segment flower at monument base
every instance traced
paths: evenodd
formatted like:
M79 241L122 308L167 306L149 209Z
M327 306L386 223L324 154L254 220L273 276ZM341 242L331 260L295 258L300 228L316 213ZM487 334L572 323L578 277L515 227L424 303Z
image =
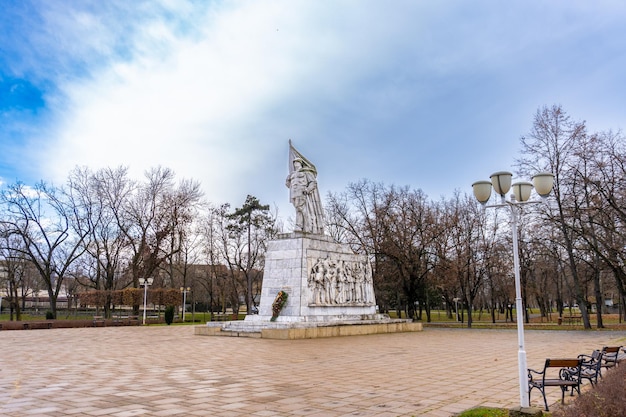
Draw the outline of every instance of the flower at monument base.
M275 321L278 316L287 302L288 294L284 291L280 290L282 291L279 291L272 305L272 316L270 321Z

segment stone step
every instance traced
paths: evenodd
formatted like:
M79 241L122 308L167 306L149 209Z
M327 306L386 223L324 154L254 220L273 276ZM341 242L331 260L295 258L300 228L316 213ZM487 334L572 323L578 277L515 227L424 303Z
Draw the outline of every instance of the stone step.
M316 323L262 322L248 323L244 321L230 322L220 325L214 322L210 322L205 326L196 326L195 334L199 335L218 336L245 337L280 339L296 339L341 336L420 331L423 329L422 324L408 320L385 320L385 321L329 323Z

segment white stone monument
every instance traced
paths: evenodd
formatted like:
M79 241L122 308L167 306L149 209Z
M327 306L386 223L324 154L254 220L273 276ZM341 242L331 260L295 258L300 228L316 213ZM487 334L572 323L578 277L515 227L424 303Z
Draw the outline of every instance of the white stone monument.
M319 322L374 319L376 312L371 267L366 256L355 254L348 245L337 243L324 234L323 210L317 185L317 171L314 165L294 148L289 140L289 174L285 183L290 190L290 199L296 210L295 229L293 233L280 235L277 240L269 242L267 249L259 312L257 316L247 316L246 321L264 321L273 320L277 322ZM272 308L279 291L287 293L287 300L277 317Z
M275 322L317 322L374 319L376 312L371 269L366 258L353 253L348 246L336 243L326 236L295 232L280 237L268 244L260 303L259 314L246 317L247 321L270 321L274 315L273 304L280 290L288 294L287 302L275 318Z
M294 331L286 336L282 334L277 338L295 338L421 330L421 323L416 326L405 320L390 320L387 315L377 314L374 292L371 266L366 256L355 254L348 245L335 242L324 234L324 223L322 206L317 185L317 171L314 165L296 150L289 140L289 174L285 183L290 191L290 199L296 211L294 232L280 235L277 239L269 242L266 254L261 296L258 314L246 316L245 320L222 323L206 323L210 327L220 327L220 332L241 335L286 329ZM336 326L350 327L342 329Z

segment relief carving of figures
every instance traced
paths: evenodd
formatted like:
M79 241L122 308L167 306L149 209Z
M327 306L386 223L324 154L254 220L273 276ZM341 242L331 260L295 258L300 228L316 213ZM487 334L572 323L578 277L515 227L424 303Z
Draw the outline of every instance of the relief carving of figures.
M291 140L289 142L289 174L286 180L286 185L290 191L290 200L296 210L295 231L318 234L324 234L324 225L322 205L317 184L317 171L314 165L298 152L292 145Z
M343 302L358 302L358 300L355 296L355 286L357 279L353 272L353 268L351 263L344 261L342 270L344 278L343 282L344 286L345 294Z
M313 293L313 297L312 304L322 305L327 303L327 295L325 284L325 268L323 262L317 261L311 270L309 278L309 288L311 288Z
M353 290L353 300L365 300L365 295L364 287L365 281L364 272L361 267L360 269L360 265L361 264L357 263L357 268L355 268Z
M373 302L374 298L373 287L373 278L372 273L371 266L368 262L364 262L362 266L363 266L364 271L363 275L364 279L364 298Z
M341 260L337 261L329 258L318 258L314 263L309 272L308 285L311 292L311 304L318 305L370 305L374 303L373 290L373 282L369 263L365 261L349 261Z
M325 273L324 278L326 293L326 304L334 304L337 297L337 267L335 262L327 258L323 262L325 269Z

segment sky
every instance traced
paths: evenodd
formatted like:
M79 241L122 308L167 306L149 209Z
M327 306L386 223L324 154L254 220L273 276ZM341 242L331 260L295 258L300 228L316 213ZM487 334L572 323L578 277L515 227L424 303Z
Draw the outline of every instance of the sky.
M586 122L590 132L624 129L626 117L626 1L453 0L254 0L244 1L127 0L88 1L0 0L0 183L33 185L40 180L62 186L75 166L93 168L127 166L132 177L140 179L146 170L159 166L173 169L178 177L200 181L207 201L240 207L249 194L278 209L279 217L293 217L285 181L288 171L288 140L317 167L321 198L362 180L423 190L432 201L452 197L456 191L471 194L471 184L499 170L514 170L520 138L530 132L535 113L543 106L560 105L574 120Z

